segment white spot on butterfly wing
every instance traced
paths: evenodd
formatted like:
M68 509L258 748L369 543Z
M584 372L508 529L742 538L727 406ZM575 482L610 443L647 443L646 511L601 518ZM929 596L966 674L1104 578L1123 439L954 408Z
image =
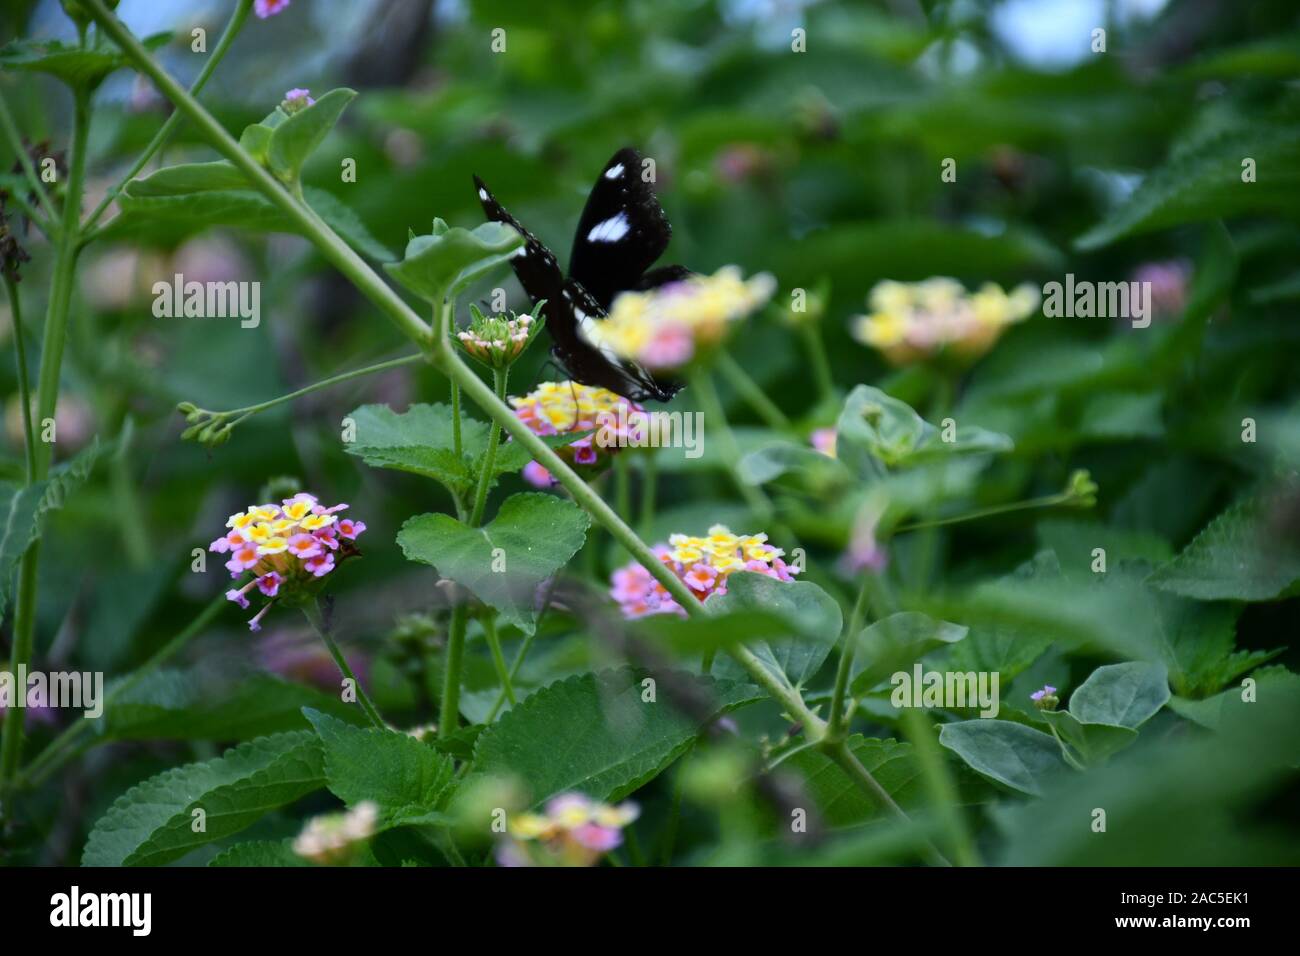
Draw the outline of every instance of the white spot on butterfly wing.
M630 225L625 212L621 211L614 216L602 221L591 228L586 237L588 242L617 242L629 233Z
M624 166L621 162L607 169L603 177L610 180L616 179L624 173Z
M478 191L479 198L484 201L487 201L489 197L487 190L481 187Z

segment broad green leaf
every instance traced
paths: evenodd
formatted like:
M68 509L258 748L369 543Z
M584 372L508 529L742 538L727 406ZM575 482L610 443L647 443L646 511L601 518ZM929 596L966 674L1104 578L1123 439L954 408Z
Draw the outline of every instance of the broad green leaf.
M796 474L815 485L823 485L841 481L848 476L843 463L811 447L783 442L768 445L750 452L742 457L737 466L740 477L750 484L759 485L771 482L789 474Z
M449 226L440 219L436 219L431 234L411 237L401 261L387 264L386 268L397 281L428 302L438 305L479 276L516 255L523 245L523 237L510 226L496 222L485 223L472 230Z
M809 792L826 823L832 826L852 826L887 815L885 809L862 791L861 787L827 756L813 749L804 749L792 755L780 766L799 771L806 781ZM855 734L847 740L851 751L895 801L906 810L923 801L922 769L913 752L912 745L891 739L868 738Z
M433 747L399 731L357 727L307 707L303 712L318 734L323 748L327 787L350 807L368 799L378 804L385 826L419 822L440 808L450 792L454 776L454 761Z
M1063 740L1073 748L1085 763L1094 764L1105 761L1108 757L1133 743L1137 737L1137 731L1131 727L1098 723L1083 723L1068 711L1042 711L1038 715L1056 730Z
M1167 706L1180 716L1211 730L1220 730L1225 712L1240 713L1243 708L1248 708L1258 701L1284 695L1300 696L1300 677L1280 665L1261 668L1251 675L1251 685L1243 681L1240 686L1233 686L1211 697L1195 700L1177 696L1172 696Z
M239 843L225 850L209 861L208 866L213 867L306 867L311 865L308 861L294 853L292 846L292 838L278 841L268 841L262 840Z
M758 573L740 571L727 578L727 593L708 598L710 613L723 615L748 612L766 612L786 622L787 636L774 640L749 640L746 645L777 678L795 687L803 686L815 676L838 640L842 627L842 615L838 604L817 585L805 581L783 582ZM749 679L743 668L728 656L715 662L715 676L741 681Z
M1019 723L993 719L978 719L942 725L939 737L940 743L954 752L976 771L1015 790L1035 796L1040 795L1051 778L1065 768L1058 745L1052 736Z
M330 90L311 105L294 112L273 129L267 144L266 156L269 167L276 176L286 183L295 183L299 178L303 165L337 123L343 112L357 95L356 91L344 88Z
M1228 131L1181 154L1150 174L1124 203L1099 224L1077 239L1074 246L1083 251L1099 248L1123 237L1187 223L1259 212L1274 215L1300 215L1300 132L1293 127L1249 126ZM1254 160L1256 181L1243 182L1243 159Z
M888 679L895 672L906 670L931 651L955 644L966 637L969 629L963 626L937 620L918 612L900 612L873 623L858 633L851 688L854 695L862 695Z
M1169 700L1168 675L1164 665L1141 662L1127 662L1097 668L1082 685L1075 690L1070 699L1069 710L1080 722L1137 728L1159 710Z
M495 518L483 528L472 528L445 514L425 514L408 519L396 538L408 559L432 565L441 575L466 587L483 602L499 610L504 620L532 634L537 616L537 593L542 583L565 566L583 544L591 517L565 499L541 493L524 493L511 496L501 506Z
M457 456L454 449L454 413L450 406L438 404L416 404L399 414L385 405L368 405L359 407L347 416L355 423L354 440L344 444L347 453L360 457L368 465L404 471L437 480L453 491L464 491L473 484L472 461L487 447L488 427L477 419L462 419L462 454Z
M206 192L247 189L251 188L248 178L228 160L182 164L165 167L143 177L131 180L125 186L126 195L137 198L188 196Z
M274 733L307 728L301 709L308 706L354 722L365 720L355 705L344 704L338 697L267 674L253 674L225 684L206 678L202 670L184 671L165 669L153 671L108 708L94 729L107 739L126 740L164 739L169 740L213 740L240 741Z
M161 865L177 860L196 848L241 831L272 810L291 803L325 785L323 752L315 732L299 731L260 738L230 750L221 757L168 770L128 790L92 828L81 861L84 866L120 866ZM205 831L194 832L195 809L205 812Z
M1300 579L1300 548L1273 529L1275 503L1258 494L1237 502L1217 517L1174 559L1151 574L1149 581L1154 587L1199 600L1267 601L1288 593Z
M660 679L654 688L654 700L647 700L642 673L627 668L584 674L566 679L536 691L481 734L475 748L474 773L513 775L527 788L535 805L561 792L577 791L599 800L619 801L651 780L690 748L701 728L701 720L684 714L673 702L668 680ZM710 719L763 696L752 686L674 672L673 684L687 689L695 701L706 700Z

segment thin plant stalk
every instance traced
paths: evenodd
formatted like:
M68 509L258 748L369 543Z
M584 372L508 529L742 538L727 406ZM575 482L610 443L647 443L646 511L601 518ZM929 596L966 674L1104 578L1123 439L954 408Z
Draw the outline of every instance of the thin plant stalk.
M387 730L387 725L377 709L371 701L331 634L329 628L325 623L317 601L313 600L303 605L304 615L312 628L321 639L342 675L349 681L356 692L358 701L363 711L374 726L381 730Z

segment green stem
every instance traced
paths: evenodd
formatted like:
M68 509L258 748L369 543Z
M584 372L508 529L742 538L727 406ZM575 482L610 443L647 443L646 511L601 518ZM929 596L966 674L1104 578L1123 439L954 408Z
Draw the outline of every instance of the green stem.
M313 600L302 606L303 612L311 627L323 642L343 676L351 682L356 691L358 702L373 725L380 730L388 730L387 725L367 694L325 625L317 602Z
M510 674L505 662L496 628L495 619L490 612L482 620L486 640L489 646L502 691L512 706L517 702Z
M13 277L6 273L4 277L4 283L10 307L15 345L15 360L24 438L26 470L26 482L29 486L35 479L36 468L35 447L31 419L31 406L24 333L20 308L20 299L16 283Z
M536 628L533 633L525 635L520 647L516 653L515 658L510 667L509 676L513 687L513 681L517 676L537 633ZM497 698L484 723L489 725L495 720L501 709L507 701L504 686Z
M57 403L61 366L75 278L78 223L85 170L85 147L89 121L89 94L79 88L74 93L74 115L72 135L69 147L70 171L52 277L37 389L38 418L43 421L54 416ZM39 538L29 545L20 563L14 621L11 673L28 664L34 647L35 613L40 546ZM13 708L7 717L0 733L0 794L16 773L19 765L26 708ZM34 481L43 480L48 473L52 456L51 444L42 442L34 451L31 474Z
M484 457L483 466L480 472L473 508L469 520L470 527L478 527L483 518L489 488L492 482L496 455L501 433L501 429L499 424L494 418L490 426L488 442ZM507 390L508 368L501 368L493 370L494 380L494 390L497 398L504 403ZM459 423L459 408L454 418ZM458 398L458 388L455 393Z
M731 386L750 406L759 417L770 427L777 430L787 430L790 426L789 420L784 414L740 365L726 351L719 351L715 360L718 368Z
M829 363L819 325L815 323L804 323L800 328L813 370L814 378L823 403L833 403L836 399L835 388Z
M957 866L978 866L980 862L973 840L958 802L958 793L947 764L923 711L908 709L903 712L904 730L916 756L931 803L945 826Z
M863 624L868 597L870 572L864 574L854 606L846 623L830 708L827 736L832 739L839 739L844 733L844 703L858 642L858 634Z
M639 523L639 534L644 538L649 536L653 529L657 483L657 459L655 454L653 450L642 457L643 472L642 477Z
M625 455L616 455L614 459L615 477L615 497L616 507L619 513L630 518L632 516L630 464Z
M426 360L426 356L420 353L417 353L386 361L341 373L267 401L246 407L224 411L212 411L207 413L216 418L233 418L231 425L237 425L252 416L313 393L353 379Z
M228 603L224 595L219 595L203 608L184 628L146 660L143 664L120 682L105 696L103 707L106 713L115 701L135 687L141 680L172 657L210 624ZM42 750L26 767L17 783L33 786L37 785L62 764L70 753L68 746L76 741L92 724L91 718L83 718L68 727Z
M760 522L765 524L773 515L772 503L761 489L743 480L737 470L740 455L738 446L711 378L707 373L701 371L692 376L692 387L706 420L710 423L722 447L723 457L734 482L741 495Z
M20 166L27 177L39 204L45 215L43 219L36 219L46 236L50 235L59 217L49 198L43 183L37 174L29 153L23 144L22 139L4 98L0 94L0 128L17 156Z
M183 114L174 110L120 181L109 190L88 217L83 228L87 231L91 230L124 187L141 172L152 157L163 148L180 123ZM236 7L211 54L189 90L191 96L197 97L228 50L246 20L253 5L253 0L238 0Z
M1074 497L1067 492L1017 502L989 507L964 514L941 519L906 524L893 529L894 534L950 525L1013 512L1058 506L1072 502Z
M459 701L467 616L467 611L463 598L452 609L448 640L444 664L444 683L438 727L438 735L441 739L449 736L459 727Z

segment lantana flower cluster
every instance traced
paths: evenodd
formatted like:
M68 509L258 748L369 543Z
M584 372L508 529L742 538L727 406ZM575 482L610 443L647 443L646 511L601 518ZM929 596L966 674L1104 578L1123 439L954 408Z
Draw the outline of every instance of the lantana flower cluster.
M541 325L532 315L486 316L471 304L472 321L469 328L458 332L457 338L463 350L469 355L490 368L503 368L509 366L524 352Z
M726 594L728 577L738 571L756 572L788 583L800 569L783 561L783 550L768 544L766 534L737 535L719 523L709 528L705 537L672 534L667 545L657 545L654 550L664 564L702 601L716 594ZM619 604L625 619L635 619L655 614L674 613L684 616L685 610L647 569L633 561L613 573L610 594Z
M639 808L631 801L615 806L595 801L581 793L566 793L553 798L545 805L543 814L529 813L513 815L508 826L509 840L500 844L497 853L498 862L505 866L558 865L569 866L590 866L623 843L622 830L639 817Z
M250 631L260 630L261 620L277 599L293 605L316 592L322 579L347 558L357 554L356 539L366 528L364 522L338 516L350 506L344 503L325 508L313 494L301 492L276 504L254 505L229 517L226 523L228 531L209 545L209 551L231 555L225 565L235 580L252 571L252 580L227 592L227 599L246 609L251 605L247 594L255 588L270 600L249 622Z
M905 365L929 358L943 352L949 352L964 360L976 359L992 347L1008 326L1024 320L1038 308L1041 293L1027 283L1008 293L996 284L988 283L972 294L954 279L939 277L916 283L882 282L875 286L869 296L870 313L851 319L851 330L855 340L879 350L893 365Z
M594 346L609 349L622 358L636 362L653 371L669 371L680 368L722 339L730 324L749 315L769 301L776 289L775 278L765 272L744 280L738 267L727 265L713 275L695 275L643 292L624 292L613 301L609 317L584 327L583 333Z
M645 408L611 391L570 381L542 383L533 391L522 397L511 397L509 401L528 428L539 436L552 436L574 432L594 432L555 450L565 461L577 467L595 469L601 467L625 444L636 445L639 440L638 423L645 422ZM548 487L556 483L554 477L539 462L533 461L523 469L524 478L536 487Z
M313 817L293 843L293 850L298 856L320 865L345 865L352 862L365 844L375 833L379 815L378 805L367 799L346 812L327 814Z

